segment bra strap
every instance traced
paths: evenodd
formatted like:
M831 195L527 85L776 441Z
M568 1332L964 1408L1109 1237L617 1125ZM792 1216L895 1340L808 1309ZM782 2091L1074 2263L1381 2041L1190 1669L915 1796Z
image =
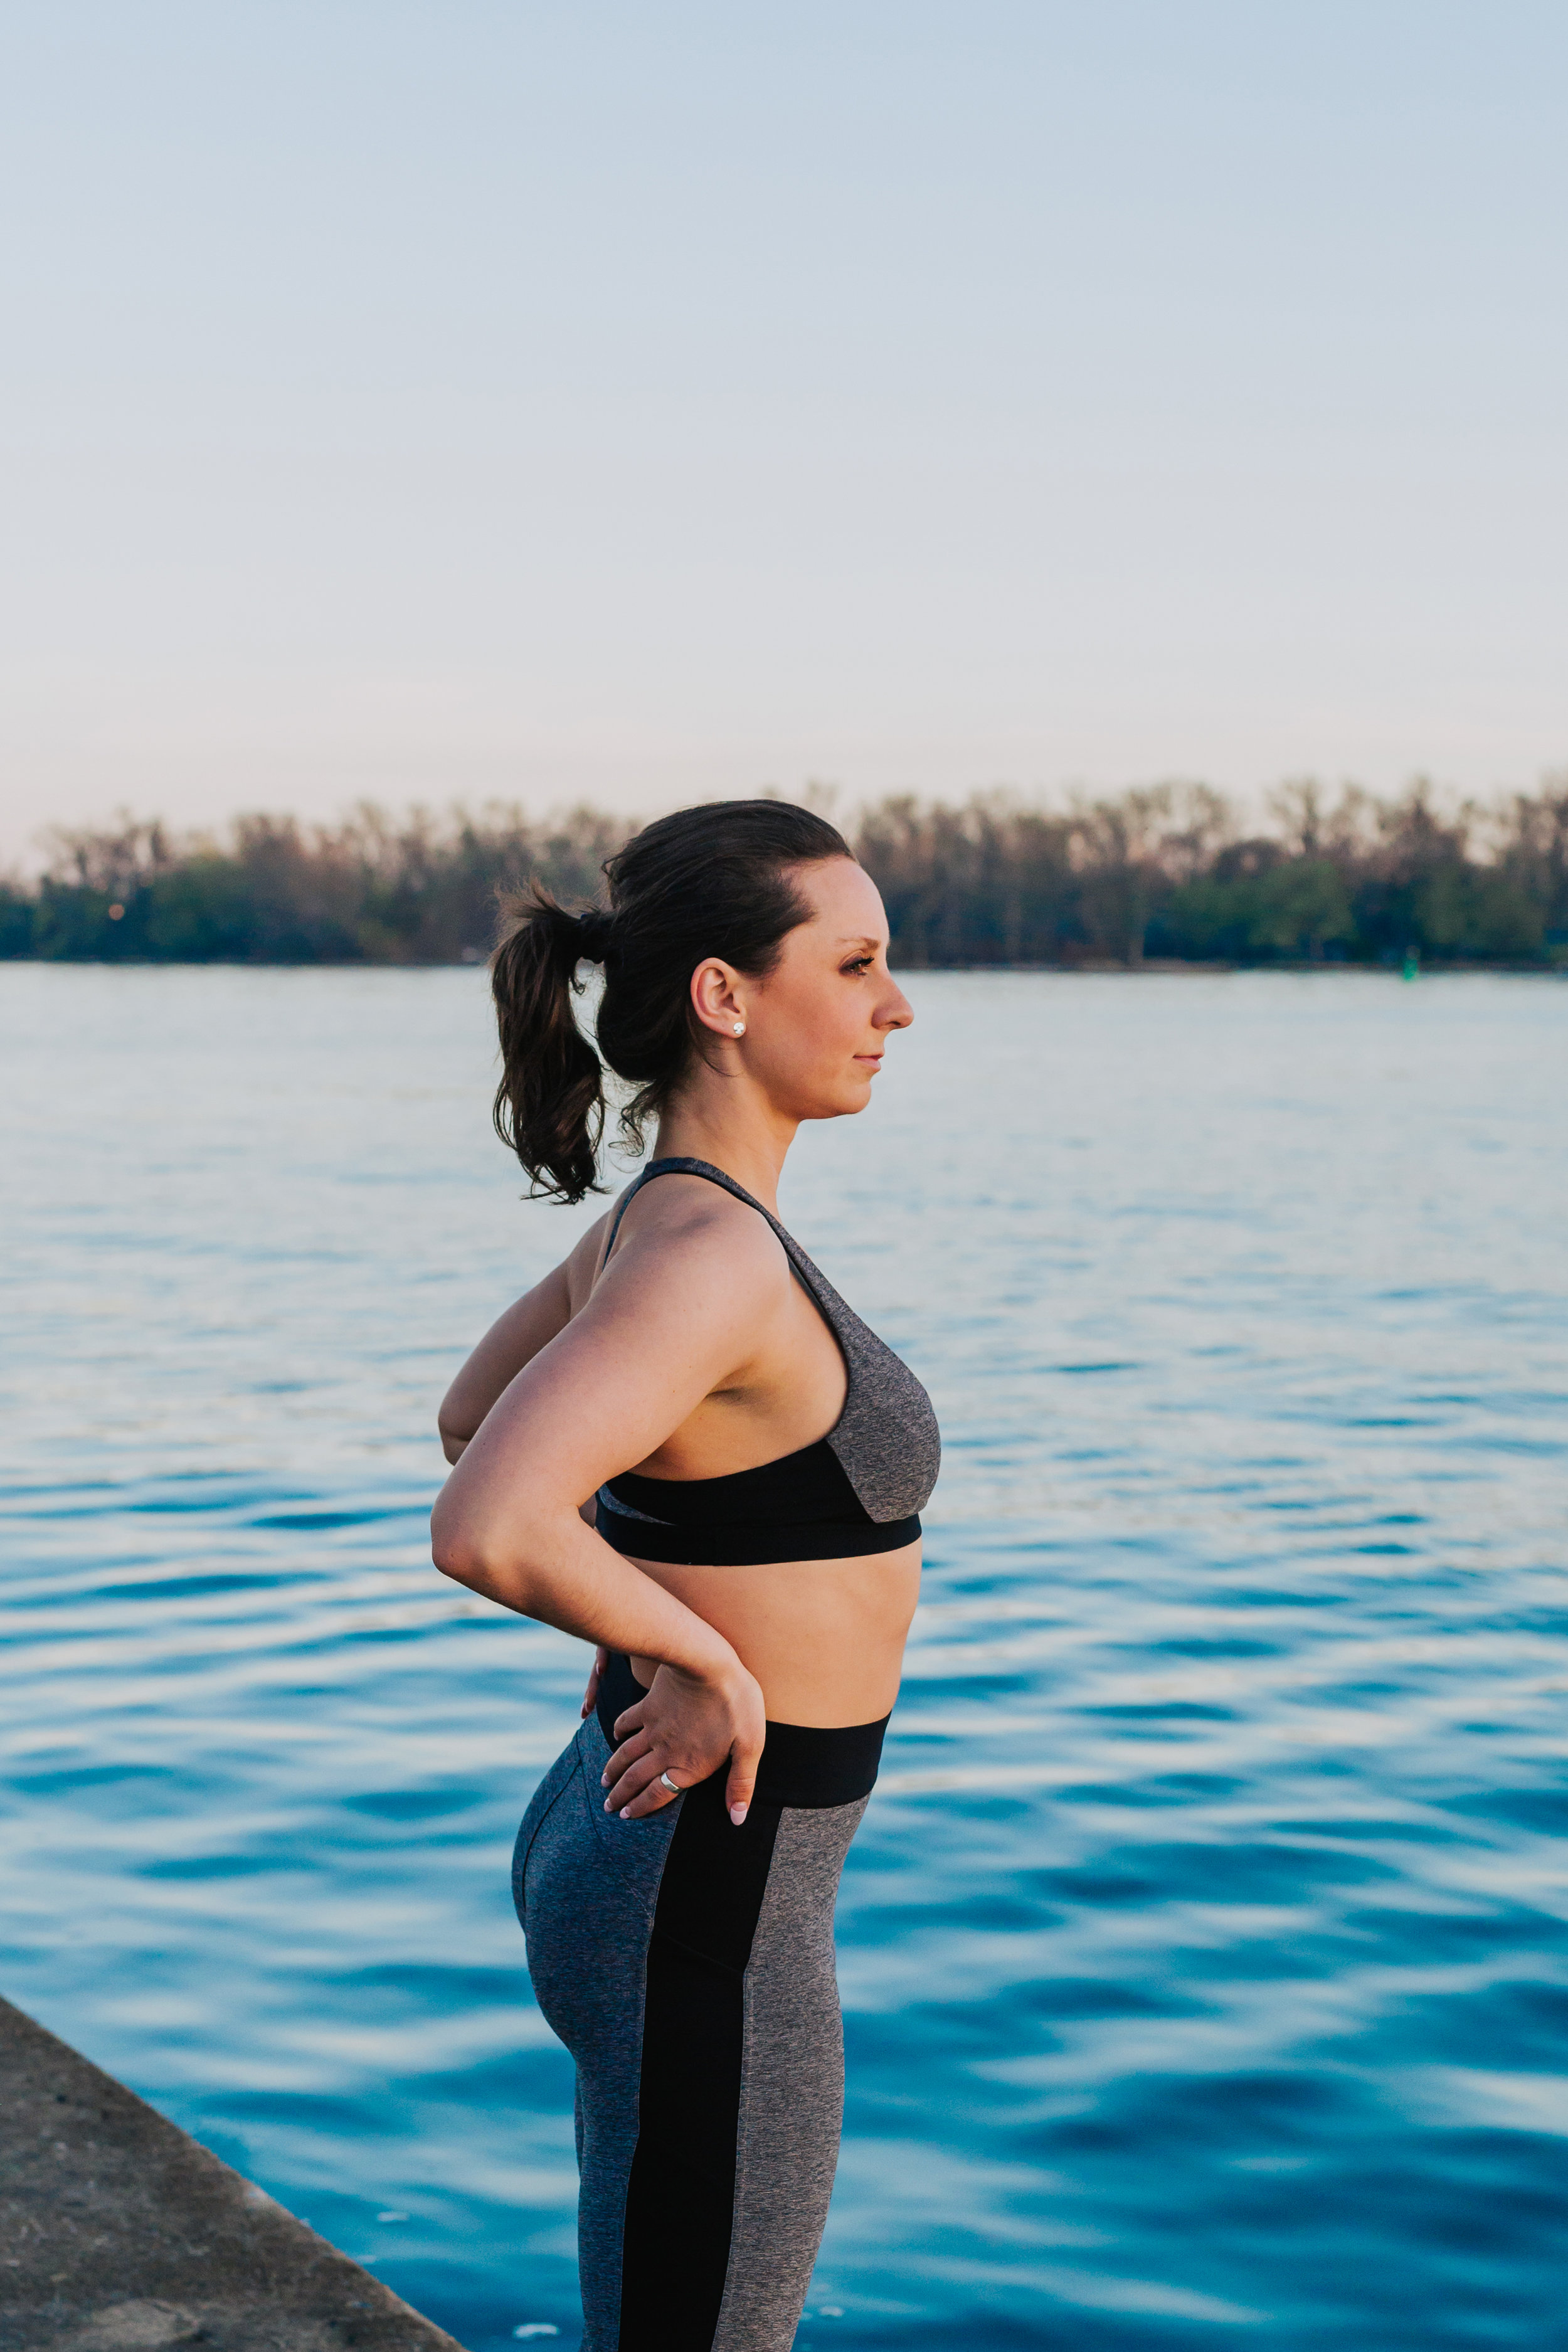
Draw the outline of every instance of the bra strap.
M694 1174L718 1185L762 1214L782 1239L783 1230L774 1217L731 1177L712 1164L695 1159L671 1156L649 1162L627 1189L616 1211L601 1263L606 1265L625 1213L637 1192L646 1183L666 1173L676 1172Z
M649 1171L645 1168L626 1190L616 1210L606 1243L601 1267L606 1265L626 1211L637 1192L647 1180Z

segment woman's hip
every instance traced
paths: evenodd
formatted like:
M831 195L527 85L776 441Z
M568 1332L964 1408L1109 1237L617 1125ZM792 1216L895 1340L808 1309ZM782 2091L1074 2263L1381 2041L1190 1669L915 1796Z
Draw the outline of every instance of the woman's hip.
M529 1967L542 2014L576 2056L604 2040L640 2042L644 2010L661 1984L677 2001L738 2022L748 1977L754 2030L774 2047L793 2017L809 2040L837 2016L831 1927L837 1884L867 1799L804 1807L756 1800L739 1828L727 1816L721 1772L652 1815L627 1822L605 1811L600 1777L610 1751L600 1724L591 1714L539 1785L521 1824L513 1857L513 1896L527 1943Z

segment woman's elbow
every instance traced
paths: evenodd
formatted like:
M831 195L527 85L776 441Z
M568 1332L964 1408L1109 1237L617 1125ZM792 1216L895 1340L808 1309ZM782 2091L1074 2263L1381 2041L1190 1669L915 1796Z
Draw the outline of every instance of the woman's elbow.
M490 1582L493 1565L490 1548L472 1517L445 1493L437 1500L431 1517L431 1544L433 1562L440 1572L462 1583L483 1588Z
M515 1523L503 1528L490 1524L443 1493L432 1513L432 1560L441 1574L528 1614L537 1584L525 1544L520 1544Z
M437 1435L446 1459L449 1465L455 1465L474 1433L473 1430L463 1425L466 1416L460 1416L450 1410L450 1398L444 1400L437 1420Z
M482 1580L482 1565L474 1549L457 1535L443 1533L432 1528L432 1559L438 1571L454 1580L471 1585Z

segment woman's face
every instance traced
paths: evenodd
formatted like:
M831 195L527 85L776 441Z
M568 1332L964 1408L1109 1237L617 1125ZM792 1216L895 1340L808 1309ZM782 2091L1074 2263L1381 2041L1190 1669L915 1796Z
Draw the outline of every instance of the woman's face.
M719 1038L733 1032L733 1018L743 1018L747 1027L739 1045L741 1065L783 1115L805 1121L859 1112L868 1103L889 1032L910 1024L913 1011L887 968L888 924L879 893L864 869L847 856L807 863L791 871L795 887L812 910L810 919L789 931L773 971L762 980L734 972L728 982L733 1011L699 994L698 1012Z

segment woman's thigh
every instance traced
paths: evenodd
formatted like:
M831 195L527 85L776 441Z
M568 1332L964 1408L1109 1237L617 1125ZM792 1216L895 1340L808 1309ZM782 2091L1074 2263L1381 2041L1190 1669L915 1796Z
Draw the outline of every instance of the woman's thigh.
M688 1795L663 1875L648 1952L637 2147L626 2203L621 2344L630 2352L668 2342L697 2352L788 2352L808 2283L831 2193L842 2115L842 2036L831 1935L834 1901L845 1855L866 1801L820 1811L754 1804L742 1833L730 1825L718 1790Z
M513 1881L539 2006L577 2062L580 2264L587 2352L631 2352L675 2342L686 2352L780 2352L791 2343L828 2207L842 2119L842 2037L832 1940L833 1905L845 1856L866 1802L817 1810L755 1803L742 1830L728 1822L721 1775L646 1821L626 1823L605 1813L598 1776L609 1750L592 1717L542 1784L520 1831Z

